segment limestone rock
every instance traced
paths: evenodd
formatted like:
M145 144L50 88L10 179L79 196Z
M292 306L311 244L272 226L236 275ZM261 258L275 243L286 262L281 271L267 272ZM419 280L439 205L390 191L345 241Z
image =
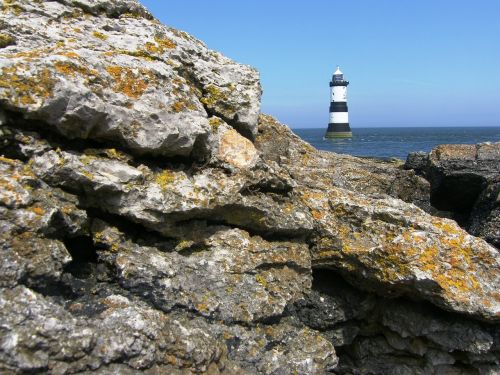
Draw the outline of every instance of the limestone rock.
M319 233L313 248L313 263L319 266L327 266L337 269L354 282L383 295L395 295L408 293L431 302L446 309L474 315L492 321L498 321L500 308L496 293L500 280L497 270L500 260L497 251L485 242L468 234L451 220L432 217L416 207L391 198L379 199L362 198L346 191L332 189L329 193L305 191L303 196L310 208L316 211Z
M486 243L466 233L452 221L432 217L415 206L389 196L393 196L420 204L425 201L421 181L412 171L405 171L399 166L346 156L319 152L295 136L287 129L268 116L262 116L260 133L256 143L265 161L278 163L291 174L297 184L295 192L309 209L316 222L311 239L313 260L313 266L333 268L357 285L385 296L407 294L428 300L446 309L474 315L489 320L498 321L500 305L495 293L500 281L497 270L500 260L497 251ZM277 157L276 151L285 157ZM403 185L408 190L400 190Z
M36 178L30 167L12 159L0 158L0 223L1 230L0 239L3 260L0 266L0 286L7 287L15 286L21 281L38 289L46 288L60 279L64 266L71 262L71 257L62 241L67 238L74 238L85 234L88 229L87 214L76 207L76 197L51 188Z
M182 306L187 309L196 311L203 316L230 322L245 322L260 321L281 315L287 303L299 299L302 295L302 291L310 288L311 281L309 252L306 245L283 241L276 243L266 241L259 237L251 237L244 231L221 227L213 229L215 233L205 238L200 237L194 241L182 240L170 251L137 245L130 241L124 241L125 235L101 224L94 228L94 237L99 245L106 245L111 253L107 255L113 267L117 269L119 283L125 288L148 297L157 307L167 312Z
M262 115L259 121L259 134L256 140L256 146L262 154L262 158L270 164L275 162L288 171L294 179L309 188L321 190L327 190L333 187L337 187L358 192L365 195L388 195L414 204L427 211L432 211L429 201L429 183L411 171L403 170L401 163L365 158L361 158L317 150L294 134L290 129L270 116Z
M440 374L444 371L459 372L470 374L479 373L498 364L499 326L469 320L457 314L445 313L426 303L397 299L383 299L369 293L359 291L348 285L335 273L326 269L318 269L313 272L314 283L311 295L306 299L307 303L298 301L289 312L298 317L304 324L314 327L333 342L341 360L333 373L342 374L404 373L413 374Z
M258 154L253 144L247 139L243 137L233 129L225 131L221 136L218 152L218 157L221 161L226 162L238 168L249 168L254 167L258 159Z
M500 210L498 204L498 194L500 190L500 166L498 161L500 157L500 143L485 143L476 145L442 145L435 148L429 154L421 153L410 154L405 165L406 169L413 169L427 179L431 185L430 201L439 210L451 212L451 216L472 234L483 238L498 248L500 244Z
M9 110L21 113L37 127L53 130L70 139L80 138L111 142L124 147L134 154L205 157L211 128L208 122L208 114L217 114L246 136L252 138L255 133L260 104L260 86L258 74L254 69L238 64L207 48L204 44L185 33L161 25L136 1L80 1L36 2L17 0L5 2L0 14L5 31L16 37L16 43L1 50L0 57L0 98Z
M270 173L259 171L249 174L244 170L228 176L221 169L207 168L195 174L167 169L154 172L145 166L133 167L122 161L92 155L78 154L61 151L50 151L42 155L34 157L33 164L38 176L54 185L62 187L80 195L85 206L98 208L107 212L120 215L165 235L177 237L187 236L183 230L186 220L210 220L217 217L220 222L243 227L259 233L279 233L297 236L307 234L312 228L312 218L306 207L299 201L294 201L284 196L281 203L264 194L247 194L252 185L256 188ZM286 183L287 175L277 177Z

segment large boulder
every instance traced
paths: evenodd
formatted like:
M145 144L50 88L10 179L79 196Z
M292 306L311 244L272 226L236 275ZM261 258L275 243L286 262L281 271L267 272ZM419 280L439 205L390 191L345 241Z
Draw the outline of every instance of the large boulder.
M213 130L208 117L215 115L221 117L246 137L252 139L256 132L261 92L258 73L252 68L236 63L216 52L210 50L200 41L185 33L161 25L136 1L66 1L36 2L19 0L2 2L2 33L12 39L13 43L0 50L0 98L5 108L18 113L34 128L56 132L70 139L85 139L114 143L138 155L190 156L203 159L211 150L210 136Z

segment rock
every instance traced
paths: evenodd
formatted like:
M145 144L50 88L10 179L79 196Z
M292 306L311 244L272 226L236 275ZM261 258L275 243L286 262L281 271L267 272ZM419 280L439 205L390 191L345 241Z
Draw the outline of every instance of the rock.
M434 374L443 371L465 371L465 373L478 373L485 363L498 364L498 325L491 325L473 321L457 314L445 313L426 303L397 299L384 299L369 293L357 291L331 271L320 269L313 272L313 292L307 303L297 301L289 311L304 323L317 329L335 345L340 361L334 372L341 374L403 373L414 374ZM339 301L336 308L332 308L332 301Z
M432 217L416 207L391 198L378 199L362 198L349 192L336 189L326 193L321 191L304 191L303 200L309 207L317 212L318 233L312 252L314 265L336 269L351 281L364 288L386 296L408 294L427 300L445 309L474 315L487 320L498 321L500 306L496 297L496 286L499 281L496 269L499 265L498 251L485 242L466 233L454 221Z
M205 157L204 153L209 152L207 140L211 132L207 114L217 114L250 139L255 135L260 104L261 91L258 74L254 69L233 62L218 53L208 50L204 44L185 33L162 26L136 1L87 1L33 2L17 0L4 8L1 15L5 30L16 36L16 44L3 49L0 58L2 77L0 81L0 96L8 109L22 114L33 126L45 131L49 129L71 139L89 139L115 143L135 154Z
M389 195L418 203L425 201L426 197L419 193L419 177L383 162L384 169L374 161L318 152L279 125L271 118L263 116L261 120L262 129L257 140L257 146L262 152L262 159L277 162L272 150L289 150L279 162L292 176L298 185L294 190L309 208L315 221L312 243L313 267L329 267L339 271L352 282L363 288L385 295L401 295L408 288L410 294L430 301L446 309L468 313L490 320L497 320L499 307L493 286L499 282L494 270L499 261L496 250L462 231L454 222L435 218L412 206L390 197ZM417 194L413 195L411 187L403 194L393 185L402 186L417 185ZM326 163L329 167L326 171L322 169ZM471 258L482 260L469 262Z
M270 116L262 115L259 121L259 134L256 140L256 146L262 154L262 158L270 164L276 162L291 174L293 178L309 188L321 190L337 187L358 192L365 195L388 195L414 204L427 211L432 210L429 201L429 183L411 171L404 170L400 162L397 163L367 158L361 158L317 150L294 134L284 125L280 123Z
M218 157L221 161L226 162L237 168L249 168L254 167L258 159L258 154L253 144L247 139L243 137L233 129L231 129L224 132L221 137L218 152Z
M490 243L500 249L500 243L500 182L496 182L488 185L480 194L473 207L469 217L467 230L474 235L483 238Z
M451 216L472 234L483 238L498 248L500 243L500 212L498 206L498 199L500 167L498 161L500 157L500 143L486 143L475 145L442 145L435 148L430 154L420 153L409 154L405 168L414 170L425 177L431 184L430 202L439 210L452 212Z
M162 369L171 364L181 366L191 366L199 371L206 371L210 363L218 363L224 353L220 344L202 331L203 323L199 326L197 321L182 321L171 319L159 312L146 307L131 303L126 297L110 295L101 300L107 308L93 319L75 318L68 312L39 295L21 287L5 290L0 293L0 303L3 313L2 358L1 362L3 370L46 371L54 373L72 373L87 370L97 370L102 366L118 361L135 370L146 369L156 362Z
M420 151L416 152L413 152L408 154L404 167L407 169L412 169L416 171L416 172L420 174L424 171L427 166L428 160L428 153Z
M198 312L200 315L229 322L243 322L247 323L267 320L281 315L287 303L300 299L303 290L309 289L311 281L309 252L307 246L283 241L276 243L266 241L259 237L252 237L242 230L232 229L222 227L214 228L214 233L204 238L201 232L195 241L181 240L172 251L151 247L139 246L129 241L125 241L126 236L115 229L95 224L94 238L98 245L106 245L110 252L107 256L118 274L118 280L123 287L147 298L162 310L168 312L179 307Z
M0 286L7 287L15 286L21 281L37 289L44 289L60 279L64 266L71 262L71 257L62 241L68 238L73 238L85 235L88 228L87 214L76 207L76 197L49 187L35 177L30 167L16 160L0 157L0 183L2 187L0 191L0 225L2 229L0 236L3 262L0 266Z
M33 157L33 162L37 175L54 185L67 189L81 196L81 204L87 207L97 208L103 211L119 215L168 236L183 237L187 235L183 229L188 220L207 221L216 218L221 223L240 226L261 234L278 233L302 237L312 229L312 218L306 207L299 201L294 201L284 196L281 203L263 193L250 194L246 192L254 186L257 190L260 181L268 177L269 173L258 171L250 175L244 170L228 177L223 170L211 168L204 169L194 175L181 170L165 169L154 172L145 166L133 167L122 161L91 155L72 153L53 150L42 155ZM286 183L287 175L282 176L276 176Z

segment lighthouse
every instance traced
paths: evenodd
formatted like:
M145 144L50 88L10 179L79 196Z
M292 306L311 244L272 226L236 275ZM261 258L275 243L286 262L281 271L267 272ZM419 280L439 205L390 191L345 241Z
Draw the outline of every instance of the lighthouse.
M332 77L330 84L330 98L329 121L328 128L325 135L326 138L343 138L352 137L352 133L349 124L348 118L347 95L347 87L349 82L345 80L343 74L338 66Z

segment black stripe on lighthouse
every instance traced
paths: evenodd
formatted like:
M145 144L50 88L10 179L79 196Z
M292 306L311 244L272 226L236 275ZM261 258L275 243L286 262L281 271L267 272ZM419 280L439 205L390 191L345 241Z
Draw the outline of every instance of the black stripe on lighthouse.
M329 123L328 126L327 132L335 133L338 132L351 132L351 130L349 124L350 123Z
M330 105L330 112L348 112L347 102L331 102Z

